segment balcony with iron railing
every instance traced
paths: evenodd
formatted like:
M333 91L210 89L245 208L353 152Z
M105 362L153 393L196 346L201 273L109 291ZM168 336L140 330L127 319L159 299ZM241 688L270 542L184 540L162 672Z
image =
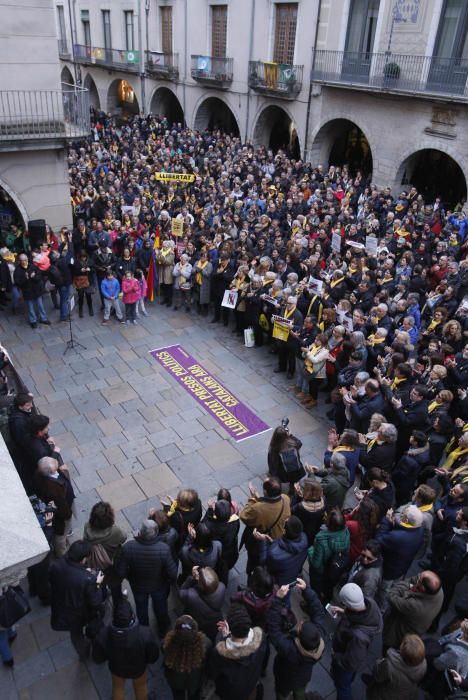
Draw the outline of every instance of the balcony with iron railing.
M62 90L0 90L0 144L11 143L27 140L70 139L86 137L90 132L89 90L71 85L63 84Z
M316 50L311 75L312 81L330 85L377 91L386 91L394 93L410 93L425 97L448 97L453 100L464 101L468 100L468 59L450 58L387 53L362 53Z
M114 68L126 72L139 73L140 56L139 51L131 51L90 46L75 44L73 48L74 59L79 63L87 65L95 65L102 66L106 68Z
M223 89L227 89L233 81L233 58L220 58L208 56L196 55L191 55L191 77L195 80L206 85Z
M256 91L265 95L287 99L295 99L302 89L302 85L303 65L297 65L283 64L271 62L249 61L249 77L248 75L249 86Z
M145 51L145 68L149 75L154 78L173 81L177 81L179 76L178 59L178 54L149 51Z
M66 39L58 39L58 49L59 57L63 59L68 60L71 58L71 53Z

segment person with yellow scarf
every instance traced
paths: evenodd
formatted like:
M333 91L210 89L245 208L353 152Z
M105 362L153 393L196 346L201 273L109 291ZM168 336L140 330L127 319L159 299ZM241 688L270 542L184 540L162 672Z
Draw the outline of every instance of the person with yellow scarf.
M277 340L278 360L278 367L273 371L276 373L287 371L287 376L290 380L294 375L296 354L297 342L298 337L303 324L303 317L301 313L297 308L297 296L290 295L287 300L286 305L282 314L283 318L291 323L290 331L286 340Z
M157 249L155 253L158 270L158 274L161 292L161 304L164 304L169 307L172 305L173 287L173 274L175 259L174 249L172 241L164 240L161 248Z
M211 277L213 269L213 264L209 261L207 251L202 249L199 260L196 261L193 267L193 298L197 305L197 313L207 316L211 292Z

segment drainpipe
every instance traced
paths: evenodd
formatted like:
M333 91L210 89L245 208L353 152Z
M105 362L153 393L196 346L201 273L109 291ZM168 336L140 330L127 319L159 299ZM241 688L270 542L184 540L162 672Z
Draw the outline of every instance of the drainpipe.
M186 83L188 72L187 62L188 32L188 9L187 0L184 0L184 73L182 85L183 93L182 98L183 102L183 106L184 118L186 125L188 122L186 111Z
M75 82L75 86L78 82L78 74L77 67L74 54L74 46L77 42L76 31L76 24L74 25L72 12L71 5L71 0L68 0L68 10L70 26L71 45L71 52Z
M256 4L256 0L252 0L251 9L250 33L249 42L249 65L253 58L254 32L255 10ZM247 84L247 101L246 116L245 139L245 143L247 143L248 139L249 118L250 114L250 106L251 90L248 82ZM249 66L248 69L249 72Z
M315 50L316 48L320 22L322 5L322 0L319 0L317 18L314 42L312 49L311 60L311 67L309 79L309 89L307 106L306 123L305 139L304 148L304 157L305 159L307 147L309 135L309 127L311 106L312 94L312 71L314 63Z
M138 1L138 42L140 50L139 53L139 69L140 73L141 95L141 110L143 114L146 114L146 107L145 84L145 54L143 48L142 16L142 3Z

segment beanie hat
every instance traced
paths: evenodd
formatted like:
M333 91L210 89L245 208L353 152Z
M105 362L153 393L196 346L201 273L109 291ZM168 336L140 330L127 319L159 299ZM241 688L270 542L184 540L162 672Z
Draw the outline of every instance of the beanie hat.
M303 648L309 651L315 650L320 646L321 637L318 629L316 625L309 621L305 621L300 629L299 638L300 642Z
M227 621L231 632L234 637L242 639L247 636L251 627L251 619L246 609L242 605L236 604L238 605L232 605L229 610L227 616Z
M346 583L341 589L339 595L340 600L345 607L351 610L356 610L363 609L365 606L364 598L362 590L356 583Z
M117 604L114 610L113 620L113 624L117 627L123 628L129 626L134 618L134 615L132 607L128 600L122 598Z

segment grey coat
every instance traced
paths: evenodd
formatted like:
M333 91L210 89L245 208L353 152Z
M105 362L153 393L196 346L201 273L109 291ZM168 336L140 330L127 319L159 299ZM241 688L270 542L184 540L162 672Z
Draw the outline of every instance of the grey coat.
M426 672L427 665L425 659L421 664L412 667L407 665L403 660L398 650L390 648L387 652L386 657L377 661L373 671L373 680L369 685L367 691L367 700L412 700L417 700L419 696L418 685L423 678Z
M388 600L390 607L384 622L383 641L385 646L398 648L405 634L414 634L421 635L427 632L433 621L440 611L443 603L443 592L442 588L434 595L410 590L416 582L417 576L395 583L388 593Z
M197 263L193 266L192 277L192 281L194 285L194 290L197 291L199 290L199 298L198 300L200 304L209 304L211 300L211 277L213 270L212 262L208 262L208 263L201 272L202 278L202 282L201 286L195 285L196 274L198 270Z
M448 669L455 669L465 679L468 675L468 642L463 641L463 634L459 628L453 632L442 637L438 641L441 646L443 646L443 651L441 655L434 659L433 664L435 668L441 671Z

